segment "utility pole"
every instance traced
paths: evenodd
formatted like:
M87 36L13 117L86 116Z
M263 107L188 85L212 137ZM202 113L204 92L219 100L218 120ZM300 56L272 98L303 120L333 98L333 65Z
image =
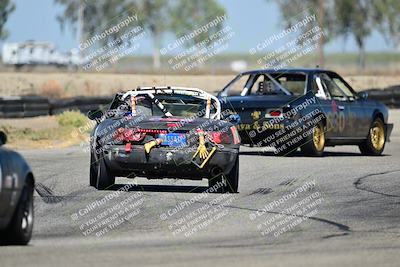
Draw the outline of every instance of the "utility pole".
M319 39L318 42L318 55L319 53L318 63L319 67L323 68L324 66L324 48L325 38L324 34L321 34ZM325 11L324 0L318 0L318 23L322 33L324 33L324 21Z

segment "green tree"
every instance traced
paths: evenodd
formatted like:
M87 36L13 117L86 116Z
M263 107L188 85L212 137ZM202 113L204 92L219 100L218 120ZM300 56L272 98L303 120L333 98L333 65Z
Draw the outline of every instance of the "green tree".
M64 7L64 12L56 17L59 22L62 30L64 30L67 24L72 25L75 32L78 32L78 42L82 42L91 36L102 33L104 30L113 25L113 23L119 23L118 18L128 15L130 10L126 10L122 0L55 0L56 3ZM114 40L124 32L117 32L119 33L114 33L99 41L99 45L103 45L110 41Z
M172 29L175 34L178 38L191 33L193 30L198 29L202 27L215 20L217 17L222 18L225 14L225 9L221 6L214 0L190 1L186 1L178 1L174 7L171 14L172 16ZM219 31L223 28L223 23L221 22L212 27L208 27L207 31L201 31L201 33L196 35L193 39L187 41L184 45L188 46L199 43L208 38L213 34Z
M316 20L309 23L307 27L302 30L307 31L316 26L319 26L325 35L321 35L318 41L318 53L319 51L318 64L322 67L324 64L324 47L325 43L329 40L332 35L333 29L333 23L332 25L333 16L332 15L333 5L332 1L316 0L275 0L281 11L283 27L289 28L301 20L306 16L312 15L316 15Z
M380 31L388 42L392 44L396 47L400 47L400 1L396 0L374 0L373 3L373 20L377 23L379 31Z
M144 28L149 31L152 37L153 43L153 66L155 69L159 69L161 65L160 54L160 49L162 44L162 40L164 33L170 30L171 24L171 1L165 0L148 0L144 1L128 1L127 8L137 8L138 12L140 15L140 22Z
M388 32L391 35L400 33L400 20L397 15L399 11L391 7L400 5L398 0L337 0L333 1L315 0L276 0L280 8L285 22L285 26L289 27L297 21L299 12L303 11L307 13L312 12L318 16L318 22L323 29L328 38L319 42L320 52L320 59L322 54L322 44L332 38L342 36L346 39L350 36L354 38L359 50L359 66L364 69L366 60L365 45L366 40L370 35L373 28L380 22L383 26L384 24L393 26L387 31L387 27L382 27L382 32ZM390 18L386 17L390 13Z
M354 38L357 44L359 51L359 64L362 69L366 68L365 67L366 56L365 49L365 42L367 37L371 35L371 30L375 23L375 21L372 16L373 12L373 7L372 0L336 0L335 3L335 17L336 33L339 35L343 35L346 39L350 34Z
M195 1L179 0L84 0L56 0L54 1L64 7L64 12L57 17L63 30L66 23L73 25L78 32L80 27L82 32L81 39L87 39L87 37L101 32L119 17L130 12L136 12L138 15L138 23L149 33L153 41L153 65L156 70L161 66L160 54L160 50L165 33L169 32L179 36L193 30L207 20L212 18L218 14L224 13L222 8L217 4L216 0ZM101 41L106 43L115 39L122 35L125 31L120 31ZM83 4L84 9L81 21L82 26L77 25L79 20L79 15ZM195 18L191 17L194 13L198 14Z
M7 38L8 36L8 32L5 28L5 25L7 21L9 16L15 9L15 4L10 1L12 0L1 0L0 3L0 40L3 40Z

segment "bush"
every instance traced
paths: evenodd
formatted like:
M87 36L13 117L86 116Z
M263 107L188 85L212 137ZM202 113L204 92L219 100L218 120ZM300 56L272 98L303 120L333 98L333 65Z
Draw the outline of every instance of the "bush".
M60 126L69 127L73 127L78 128L83 126L87 124L89 121L86 117L86 116L81 113L77 111L66 111L61 114L57 116L57 121Z
M64 92L63 88L62 87L58 81L54 80L50 80L46 82L45 82L40 92L42 96L43 96L51 98L60 98L63 96Z

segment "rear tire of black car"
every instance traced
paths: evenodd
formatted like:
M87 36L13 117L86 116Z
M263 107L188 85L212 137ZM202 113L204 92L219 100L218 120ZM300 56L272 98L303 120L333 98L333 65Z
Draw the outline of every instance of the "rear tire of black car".
M301 150L302 152L305 156L318 157L322 157L324 152L325 144L325 128L322 122L319 122L318 124L314 126L312 134L309 134L305 139L305 143L301 146Z
M366 140L363 141L359 146L360 151L363 155L372 156L377 156L381 155L384 149L386 142L386 129L384 124L382 120L378 117L377 119L376 117L370 127L368 135Z
M97 176L95 188L99 190L104 190L110 187L115 184L115 177L109 170L103 158L99 158L98 162L97 163Z
M32 180L27 179L21 193L15 212L11 221L8 227L4 232L4 237L1 238L2 243L13 245L27 245L30 240L32 235L34 215L33 200L34 185Z
M89 182L90 186L96 186L97 178L98 175L97 170L98 166L93 154L91 152L90 161L90 180Z
M92 153L90 153L90 158L89 175L89 185L92 186L96 187L97 181L97 177L98 161L97 163L96 159Z
M211 188L218 185L217 190L216 192L221 193L236 193L238 192L239 174L239 156L236 157L235 163L230 172L226 176L223 172L215 177L214 177L209 180L209 188Z

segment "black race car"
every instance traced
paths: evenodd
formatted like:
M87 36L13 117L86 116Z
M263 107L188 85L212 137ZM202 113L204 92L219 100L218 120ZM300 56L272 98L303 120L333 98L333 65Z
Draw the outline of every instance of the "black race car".
M0 148L0 244L6 244L25 245L30 241L32 233L34 216L33 205L34 177L28 165L21 155L14 151L1 147ZM7 139L5 133L0 131L0 146L5 144Z
M325 146L346 145L358 145L362 154L367 155L381 155L394 125L388 123L388 108L381 103L369 99L366 93L357 94L345 80L335 72L319 69L267 69L245 72L240 74L231 81L218 95L222 105L222 110L237 123L237 127L243 143L253 146L268 146L276 148L275 153L279 155L288 155L300 148L306 155L315 156L322 156Z
M231 123L220 119L221 114L220 103L217 98L199 89L176 87L144 87L116 95L109 108L104 114L100 111L90 111L87 117L98 122L91 135L90 185L98 189L107 189L115 183L115 177L119 176L133 178L137 176L146 177L150 179L171 178L198 180L204 178L209 179L209 186L219 192L237 192L238 188L239 161L238 152L240 144L240 139L235 126Z

